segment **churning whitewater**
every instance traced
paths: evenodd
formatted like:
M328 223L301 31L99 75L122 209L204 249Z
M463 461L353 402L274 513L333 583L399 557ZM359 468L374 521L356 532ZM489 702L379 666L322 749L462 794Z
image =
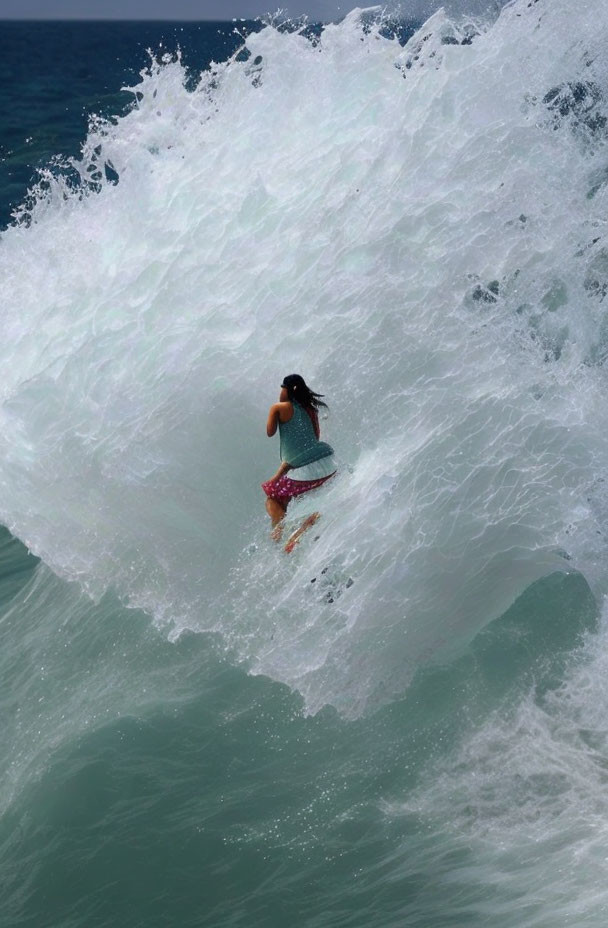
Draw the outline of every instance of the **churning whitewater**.
M126 604L144 609L175 638L183 629L217 632L234 659L301 692L311 713L328 704L355 718L402 694L417 667L452 659L534 581L556 570L580 570L598 597L605 593L608 442L605 297L608 287L605 28L603 2L590 0L574 26L569 3L514 2L490 27L436 13L403 48L372 13L354 12L316 38L271 27L247 36L239 55L204 72L193 89L179 59L151 65L133 91L134 108L120 119L92 122L80 161L44 177L30 204L1 238L2 319L1 520L61 577L76 581L94 598L113 588ZM323 510L318 539L285 559L269 542L260 484L276 467L276 448L263 437L263 415L286 371L301 371L331 404L323 433L340 452L341 475L314 504Z
M323 30L269 25L247 35L233 57L194 75L171 53L142 71L129 111L106 121L93 116L80 160L52 162L0 238L1 363L0 510L0 536L1 909L17 925L145 925L382 928L604 926L606 921L608 713L608 483L608 18L603 0L515 0L492 23L436 12L403 46L379 10L357 11ZM290 505L290 525L318 508L322 517L289 557L271 541L261 485L278 467L278 446L264 435L266 412L289 372L299 372L330 404L321 432L339 457L339 475L313 499Z

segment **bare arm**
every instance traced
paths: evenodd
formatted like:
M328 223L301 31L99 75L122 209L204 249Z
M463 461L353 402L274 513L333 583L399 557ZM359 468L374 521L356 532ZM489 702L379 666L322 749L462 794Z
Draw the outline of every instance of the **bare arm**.
M285 473L291 469L290 465L286 462L282 462L279 468L272 478L270 478L271 482L274 482L281 478Z
M278 404L273 404L270 408L267 421L266 431L268 437L272 437L276 432L278 425L279 418L278 411Z

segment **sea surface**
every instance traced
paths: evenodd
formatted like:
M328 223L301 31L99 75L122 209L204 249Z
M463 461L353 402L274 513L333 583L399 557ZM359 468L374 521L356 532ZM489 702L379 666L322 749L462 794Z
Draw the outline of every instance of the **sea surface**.
M424 24L393 26L376 12L356 13L322 29L258 23L0 23L0 927L8 928L558 928L607 925L608 907L608 10L601 0L516 0L488 21L438 11ZM265 416L285 374L299 371L330 405L321 429L340 457L340 474L315 496L289 507L289 529L316 507L322 517L289 557L270 540L260 485L278 466L278 441L265 438Z

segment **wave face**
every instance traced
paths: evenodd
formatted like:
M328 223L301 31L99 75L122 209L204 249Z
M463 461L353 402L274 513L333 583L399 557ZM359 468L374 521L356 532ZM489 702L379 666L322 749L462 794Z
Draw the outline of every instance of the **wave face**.
M111 588L128 605L144 609L175 636L186 629L217 632L233 657L302 693L310 713L328 704L353 719L403 694L417 667L451 659L535 581L555 570L577 569L599 597L606 591L608 423L606 388L608 249L605 218L608 193L605 8L600 0L590 0L573 22L569 3L537 1L512 3L490 27L453 21L440 11L403 47L357 10L315 39L269 27L249 36L240 55L203 73L194 90L180 61L167 60L143 73L131 112L111 122L94 121L71 176L47 175L20 221L3 233L0 254L3 372L0 441L1 520L61 577L76 581L95 599ZM322 511L319 533L288 559L271 549L259 484L276 468L277 448L263 436L265 413L285 373L296 370L326 396L332 410L323 432L341 454L341 475L314 502ZM294 520L311 504L293 505Z
M364 928L558 928L605 925L608 732L606 565L608 198L608 17L600 0L586 0L574 14L565 0L521 0L488 25L437 13L402 47L373 12L355 13L316 36L267 27L249 36L241 53L195 77L171 57L143 72L131 111L109 123L93 119L79 162L50 168L0 241L1 381L0 484L0 537L0 912L14 925L126 926ZM322 430L340 454L340 475L312 500L290 507L289 527L315 507L322 518L289 558L271 543L260 484L277 467L277 441L264 436L265 414L286 372L301 371L331 405Z

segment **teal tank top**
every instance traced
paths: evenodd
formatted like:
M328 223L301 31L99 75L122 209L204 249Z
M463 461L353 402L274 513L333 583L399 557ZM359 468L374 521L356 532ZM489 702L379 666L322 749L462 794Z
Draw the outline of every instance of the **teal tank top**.
M327 443L317 439L311 419L305 409L296 402L293 402L293 416L287 423L279 422L280 444L280 456L282 461L287 463L294 468L305 466L333 454L333 448Z

